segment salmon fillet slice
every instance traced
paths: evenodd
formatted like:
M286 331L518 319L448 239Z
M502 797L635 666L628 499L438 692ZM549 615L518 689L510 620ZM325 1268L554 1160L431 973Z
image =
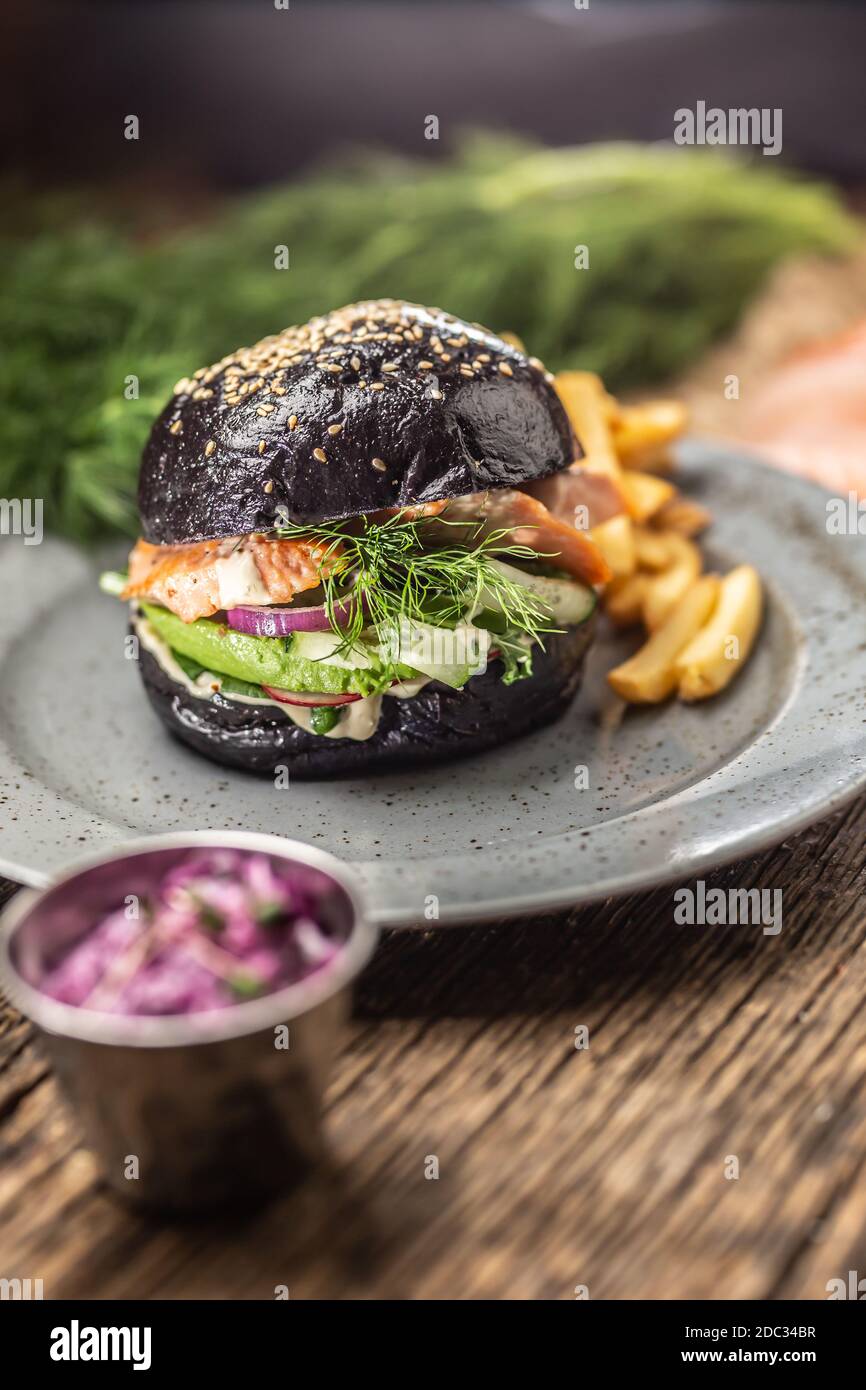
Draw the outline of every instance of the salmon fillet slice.
M593 471L577 463L551 477L523 484L520 490L539 500L557 520L575 527L577 516L582 515L586 526L593 527L627 511L626 501L615 480L607 474Z
M237 602L287 604L299 593L317 587L324 576L340 567L340 550L317 538L277 539L257 534L182 544L154 545L139 539L130 554L129 579L121 598L148 598L163 605L187 622L210 616ZM444 543L455 538L455 529L464 540L501 530L506 532L505 543L524 545L548 557L582 582L592 584L606 582L611 574L599 550L585 533L552 514L540 500L520 490L503 489L394 510L433 522L437 514L449 523L466 522L464 527L441 526L437 538ZM229 567L233 570L231 592L237 594L239 574L250 595L245 599L226 599Z
M608 582L611 572L599 549L586 533L553 515L541 501L521 490L503 489L456 498L449 503L442 516L444 523L462 520L480 522L480 537L499 530L507 532L506 543L528 546L582 582L591 585Z
M125 599L145 597L158 602L188 622L212 615L226 606L224 600L227 562L237 570L239 563L245 566L245 574L253 586L261 586L268 596L250 597L249 602L289 603L296 594L316 587L321 581L325 545L314 538L283 540L251 535L175 545L153 545L143 540L137 541L130 555L128 583L121 596ZM331 565L336 558L332 552Z

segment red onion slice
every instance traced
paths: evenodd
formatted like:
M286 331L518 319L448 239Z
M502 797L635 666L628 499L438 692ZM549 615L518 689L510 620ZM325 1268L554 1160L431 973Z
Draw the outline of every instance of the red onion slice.
M227 610L227 620L230 627L250 635L268 637L282 636L301 631L312 632L330 630L330 624L325 606L308 607L300 606L240 606ZM347 603L337 603L333 612L339 626L349 621L352 606Z
M269 697L281 703L305 707L340 706L360 700L362 695L355 693L330 694L319 692L292 692L264 685L261 687Z
M230 627L250 635L265 637L276 637L290 634L297 631L326 631L330 626L325 609L321 607L302 608L264 607L243 606L227 610L227 620Z

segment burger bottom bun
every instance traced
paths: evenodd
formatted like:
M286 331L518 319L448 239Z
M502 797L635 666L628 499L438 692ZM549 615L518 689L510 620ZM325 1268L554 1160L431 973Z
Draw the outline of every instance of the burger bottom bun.
M585 657L594 635L595 615L585 622L546 639L546 650L533 653L533 676L506 686L501 679L502 665L496 661L459 691L432 682L413 698L383 697L378 729L365 741L309 734L272 706L240 703L217 694L208 699L197 698L170 677L148 651L140 650L140 670L150 702L167 727L183 742L217 763L272 776L278 767L288 768L290 777L313 779L429 764L478 753L550 723L564 712L579 687Z

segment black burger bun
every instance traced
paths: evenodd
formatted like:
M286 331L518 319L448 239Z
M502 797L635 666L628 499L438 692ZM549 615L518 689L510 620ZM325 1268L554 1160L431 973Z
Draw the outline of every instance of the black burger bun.
M533 651L533 675L508 686L502 682L502 666L497 660L458 691L433 682L411 699L383 697L379 727L369 739L361 741L307 733L274 706L233 701L219 694L199 699L168 675L145 647L140 650L140 670L150 702L160 718L181 741L218 763L270 776L278 767L288 768L290 777L308 779L375 772L444 761L483 751L548 724L565 712L578 688L595 625L594 614L582 624L546 637L544 650Z
M177 383L174 395L155 422L143 454L138 492L144 539L155 544L182 543L271 529L281 514L305 524L538 480L565 468L580 454L569 421L544 366L484 329L439 311L389 299L348 306L239 351Z

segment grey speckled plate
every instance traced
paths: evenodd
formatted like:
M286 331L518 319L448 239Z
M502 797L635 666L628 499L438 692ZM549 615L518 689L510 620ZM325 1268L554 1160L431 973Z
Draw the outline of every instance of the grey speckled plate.
M146 703L133 662L124 660L125 609L96 590L96 564L57 541L27 548L17 538L0 541L0 872L37 886L74 855L139 834L193 828L241 828L279 833L320 845L357 864L377 919L385 925L425 925L425 901L435 894L442 924L558 907L693 875L782 839L843 803L866 783L866 540L826 534L825 493L716 446L692 444L683 449L681 482L717 519L705 546L710 563L725 567L747 558L760 568L768 588L768 614L757 650L739 681L725 695L699 706L670 705L625 713L607 689L604 674L636 639L602 635L591 655L584 690L560 723L492 753L422 772L276 788L268 781L218 769L171 740ZM575 768L588 768L589 789L575 790Z

